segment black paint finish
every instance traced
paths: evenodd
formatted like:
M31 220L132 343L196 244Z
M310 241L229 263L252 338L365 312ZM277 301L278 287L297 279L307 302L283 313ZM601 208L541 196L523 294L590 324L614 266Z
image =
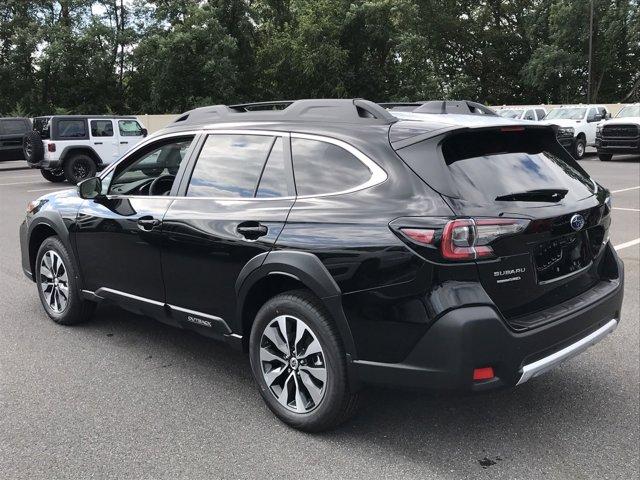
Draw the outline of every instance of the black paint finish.
M389 141L390 125L341 125L280 123L239 126L242 130L261 129L279 132L286 143L290 132L325 136L348 143L377 163L388 177L377 185L339 195L296 196L291 184L290 195L283 198L188 198L185 193L199 149L195 148L183 162L169 196L107 197L82 201L74 190L43 196L41 206L30 213L21 228L24 272L32 272L37 241L47 234L58 234L74 253L87 299L105 298L132 310L211 336L223 336L239 345L249 332L243 313L256 308L248 303L257 290L284 279L309 289L321 298L339 328L350 360L355 361L354 375L368 382L471 387L469 372L479 362L495 361L503 377L499 384L514 383L524 357L518 350L524 344L527 355L534 355L594 327L607 316L619 315L623 267L605 238L611 220L605 203L606 189L582 199L569 194L567 201L548 206L511 202L505 205L472 203L454 195L453 188L437 192L399 157ZM525 218L531 222L523 234L498 240L493 245L497 258L482 261L452 262L442 258L437 248L415 245L398 233L401 227L441 229L449 219L468 216ZM579 210L585 217L592 264L583 272L542 286L532 273L538 245L568 235L566 216ZM456 129L451 125L410 123L404 128L396 123L394 140L408 146L414 136L423 140ZM529 268L523 281L499 286L494 280L496 270ZM566 324L561 308L576 297L586 299L573 306L583 312ZM188 130L178 125L146 142ZM537 328L536 319L552 320L554 329ZM291 174L291 150L288 144L284 148ZM205 136L197 133L194 145L201 145ZM395 381L395 367L404 371ZM437 144L429 151L438 156ZM428 159L435 165L439 158Z

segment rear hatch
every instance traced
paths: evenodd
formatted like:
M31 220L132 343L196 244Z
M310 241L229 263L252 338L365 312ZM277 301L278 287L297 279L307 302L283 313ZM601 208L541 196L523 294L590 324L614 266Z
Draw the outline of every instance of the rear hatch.
M483 229L489 233L486 242L478 242L475 259L481 284L506 320L516 329L532 328L543 316L530 314L561 305L588 290L600 281L599 269L610 222L607 192L593 182L589 176L566 152L557 142L554 130L544 126L528 127L515 126L453 132L398 150L399 155L423 180L440 193L458 218L469 218L477 238L481 238ZM483 257L481 248L489 253Z

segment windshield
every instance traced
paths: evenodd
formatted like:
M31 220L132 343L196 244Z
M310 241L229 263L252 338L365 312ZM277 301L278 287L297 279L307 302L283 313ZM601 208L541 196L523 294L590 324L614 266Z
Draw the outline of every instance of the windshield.
M506 110L502 110L498 111L499 115L505 118L518 118L522 115L523 111L524 110L507 109Z
M636 117L640 117L640 105L630 105L622 108L616 116L616 118Z
M546 116L544 120L551 119L564 119L581 120L584 116L587 108L559 108L551 110Z

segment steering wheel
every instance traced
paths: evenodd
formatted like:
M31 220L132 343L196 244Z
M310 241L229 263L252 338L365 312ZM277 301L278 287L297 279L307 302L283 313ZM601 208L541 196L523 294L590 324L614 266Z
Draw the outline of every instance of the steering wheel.
M149 187L149 196L153 196L166 195L170 192L171 187L176 177L172 174L164 174L154 179L151 183Z

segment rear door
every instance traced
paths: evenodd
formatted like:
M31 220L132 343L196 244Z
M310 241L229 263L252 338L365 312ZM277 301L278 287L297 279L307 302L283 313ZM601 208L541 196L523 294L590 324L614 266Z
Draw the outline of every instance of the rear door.
M399 150L400 154L424 180L441 193L458 217L473 217L479 232L486 224L498 224L513 219L528 220L527 229L517 234L501 237L490 244L495 256L486 260L477 261L480 280L488 294L507 319L512 319L556 305L587 290L601 279L598 270L610 221L608 209L604 204L601 190L596 196L596 187L588 175L557 143L551 130L533 127L525 129L484 131L455 134L442 140L439 166L434 162L428 165L429 151L425 149L423 157ZM419 149L418 145L407 148Z
M119 153L118 140L114 130L113 119L89 119L91 146L99 156L104 164L109 164L119 158Z
M295 199L292 176L289 135L276 132L252 131L222 131L205 135L197 157L186 172L179 196L172 203L163 220L164 244L162 262L167 301L174 316L185 325L200 330L205 336L226 333L224 325L235 321L236 301L235 283L241 270L249 260L260 254L271 250L283 227Z

